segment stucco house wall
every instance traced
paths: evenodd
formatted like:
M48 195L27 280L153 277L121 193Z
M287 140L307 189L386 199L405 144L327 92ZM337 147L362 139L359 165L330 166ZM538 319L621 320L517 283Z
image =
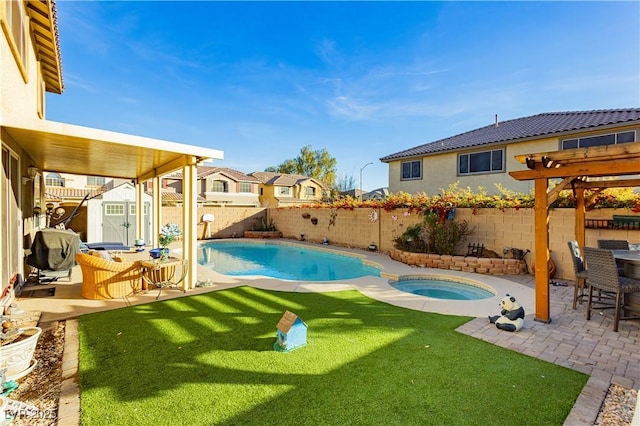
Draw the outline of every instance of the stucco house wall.
M25 81L20 71L3 30L0 39L0 70L0 113L2 122L18 125L23 125L39 118L37 107L39 86L40 79L34 50L28 30L26 40L26 67L27 77ZM0 19L4 19L7 2L3 1L0 4ZM21 102L15 102L18 98Z
M4 127L0 133L2 147L17 163L15 168L10 163L9 178L3 172L1 185L3 200L0 204L3 215L2 232L4 243L0 251L2 266L0 289L4 289L13 275L17 273L24 277L27 268L24 263L23 248L29 248L36 228L34 216L34 198L39 199L42 195L42 184L36 185L40 177L26 182L22 182L22 177L27 175L27 169L33 162L29 155L14 141ZM22 25L24 36L23 58L14 56L8 37L13 37L8 20L8 11L14 2L0 1L0 65L0 124L22 126L44 117L45 109L44 89L28 23L28 17L21 1L19 5L22 14ZM19 63L24 68L25 76L20 72ZM34 189L39 189L38 195L34 197Z
M412 194L425 192L429 195L438 194L455 182L459 182L460 187L475 190L482 187L489 195L499 194L496 184L514 192L529 193L533 188L533 181L517 181L508 174L512 171L526 170L527 166L518 162L515 157L519 155L562 150L562 140L622 132L635 131L635 141L640 141L640 120L638 116L638 109L630 109L540 114L535 116L512 120L509 129L502 134L491 126L443 139L442 147L437 141L390 155L381 159L389 165L389 188L391 193L406 192ZM458 155L482 152L504 148L503 155L504 171L467 174L458 174ZM402 163L421 160L422 174L420 178L402 180ZM503 138L503 142L491 142L493 136ZM528 135L525 137L515 138L512 133ZM563 125L559 119L565 119L567 124ZM563 131L548 130L557 128ZM618 112L619 117L612 117Z
M496 183L510 190L522 193L530 193L533 189L533 181L517 181L507 173L514 170L522 170L527 168L515 159L516 155L538 152L554 151L558 149L559 142L558 138L547 138L535 141L529 141L508 145L500 145L492 146L491 149L505 148L505 172L468 175L458 175L457 168L458 154L474 152L479 150L462 150L458 152L450 152L422 157L423 178L414 180L401 180L401 164L406 160L389 162L389 188L391 193L404 192L413 194L424 192L431 196L438 194L455 182L459 182L459 186L463 188L469 187L476 192L481 186L490 194L497 194ZM485 146L482 151L490 148Z

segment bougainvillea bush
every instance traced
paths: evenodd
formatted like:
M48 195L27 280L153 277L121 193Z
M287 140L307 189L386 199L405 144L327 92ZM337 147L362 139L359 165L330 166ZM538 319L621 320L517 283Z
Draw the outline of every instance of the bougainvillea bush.
M534 207L534 195L514 192L496 184L499 195L489 195L484 188L478 188L475 192L470 188L460 188L457 182L445 189L441 189L441 193L431 196L425 193L413 194L402 192L391 194L383 200L362 200L348 196L335 200L298 207L345 209L350 210L357 208L380 208L386 211L392 211L396 209L405 209L411 212L420 213L424 211L441 211L456 207L478 209L482 208L515 209ZM640 214L640 193L633 188L610 188L600 191L585 190L585 198L588 210L603 208L627 208ZM561 191L557 199L550 207L555 208L575 208L575 199L571 190Z

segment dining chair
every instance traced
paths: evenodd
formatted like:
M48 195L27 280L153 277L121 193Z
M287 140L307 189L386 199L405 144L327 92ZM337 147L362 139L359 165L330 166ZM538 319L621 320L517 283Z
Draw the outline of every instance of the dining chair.
M576 309L576 304L578 301L581 305L583 300L587 295L585 291L586 286L587 272L584 266L584 263L580 249L576 240L568 241L568 246L570 251L573 263L575 279L574 288L573 305L573 309Z
M617 240L599 239L597 242L598 248L612 250L630 250L629 244L627 240ZM624 275L624 261L622 260L616 259L617 266L619 275Z
M625 300L624 296L629 293L640 292L640 280L619 276L615 259L611 250L587 247L584 247L584 251L587 274L587 280L589 287L587 312L586 319L590 320L592 310L601 311L605 309L614 309L614 318L613 331L617 333L619 320L640 319L640 312L625 305ZM598 295L595 301L593 297L594 289L600 290L605 293L613 294L612 298L603 297L604 295Z
M630 250L629 244L627 240L618 240L602 239L597 240L598 248L612 250Z

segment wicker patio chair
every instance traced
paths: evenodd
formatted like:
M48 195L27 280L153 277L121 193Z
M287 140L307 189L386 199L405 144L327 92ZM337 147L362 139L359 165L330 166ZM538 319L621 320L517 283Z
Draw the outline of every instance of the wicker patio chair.
M614 256L611 250L585 247L584 250L587 272L587 280L589 287L587 313L586 319L590 320L592 310L602 311L604 309L614 309L614 318L613 331L617 333L619 320L640 319L640 312L630 309L625 303L625 294L637 292L640 292L640 280L633 279L619 276ZM594 300L594 289L613 294L614 298L606 298L601 296ZM628 315L629 312L638 315Z
M612 250L630 250L628 241L624 240L613 240L599 239L597 242L598 248Z
M95 256L88 254L80 253L76 255L76 261L80 265L82 272L82 297L89 299L107 299L124 297L142 291L142 269L139 261L129 262L118 262L105 259L101 257Z
M573 309L576 309L576 304L578 301L581 305L583 300L587 295L585 290L586 286L587 272L584 266L584 263L580 249L576 240L568 241L568 246L570 251L573 263L575 279L574 288L573 305Z
M628 250L630 249L628 241L624 240L611 240L601 239L597 241L598 248L612 250ZM624 261L616 259L616 262L618 270L618 274L622 276L624 275Z

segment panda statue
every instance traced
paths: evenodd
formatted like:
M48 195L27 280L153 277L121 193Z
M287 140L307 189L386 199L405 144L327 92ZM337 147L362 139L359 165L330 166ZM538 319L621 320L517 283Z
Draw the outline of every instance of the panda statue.
M506 296L500 301L501 315L491 316L488 317L491 324L495 324L498 329L504 330L512 332L517 331L523 327L525 314L524 308L517 302L515 297L506 294Z

